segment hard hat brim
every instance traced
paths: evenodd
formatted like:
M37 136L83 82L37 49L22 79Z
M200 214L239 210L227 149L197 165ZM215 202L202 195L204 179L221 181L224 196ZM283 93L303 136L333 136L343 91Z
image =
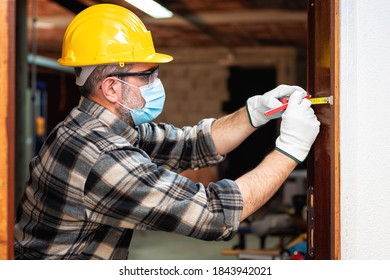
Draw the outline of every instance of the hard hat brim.
M155 53L145 58L142 62L160 63L168 63L173 60L173 57L169 55L160 53Z
M111 64L120 63L118 64L129 63L168 63L173 60L173 57L169 55L160 53L155 53L145 57L141 60L133 59L129 60L123 59L125 60L117 59L112 61L108 61L105 63L97 63L94 61L78 61L77 63L74 61L66 61L62 58L57 60L58 63L63 66L74 66L72 67L78 66L80 67L85 66L98 65Z

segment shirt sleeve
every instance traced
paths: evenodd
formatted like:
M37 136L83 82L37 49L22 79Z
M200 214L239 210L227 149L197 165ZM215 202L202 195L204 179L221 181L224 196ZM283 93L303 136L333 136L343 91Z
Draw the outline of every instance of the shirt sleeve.
M227 240L233 237L238 228L242 211L242 196L235 182L227 179L210 184L207 189L201 184L196 184L186 178L153 163L144 155L142 150L129 148L102 154L88 176L85 187L85 194L86 216L93 222L119 227L143 230L159 230L172 232L205 240Z
M147 153L153 162L168 169L178 173L187 169L193 169L206 167L215 165L226 158L218 154L211 136L211 126L215 119L204 119L196 125L192 127L184 127L180 129L168 124L160 123L150 123L139 126L139 147Z

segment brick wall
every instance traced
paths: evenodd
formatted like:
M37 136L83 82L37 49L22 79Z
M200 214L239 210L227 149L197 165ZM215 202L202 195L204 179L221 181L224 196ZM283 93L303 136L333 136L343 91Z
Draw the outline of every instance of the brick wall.
M229 76L229 66L263 66L267 67L272 66L277 69L277 84L284 83L291 84L296 82L296 53L295 49L289 48L262 48L240 49L234 51L234 53L226 49L219 48L203 50L202 49L180 50L156 50L170 54L175 58L172 62L160 66L159 75L164 85L167 96L163 113L158 117L157 121L167 122L175 125L179 127L186 125L193 125L203 118L214 117L218 118L224 115L222 108L222 103L228 100L229 96L227 86L227 80Z
M225 67L203 64L196 65L186 64L180 64L167 67L163 66L160 72L160 77L164 84L167 96L164 110L159 120L174 124L177 126L190 125L196 124L200 119L210 117L218 117L222 116L222 112L221 108L222 102L228 98L226 83L228 73Z

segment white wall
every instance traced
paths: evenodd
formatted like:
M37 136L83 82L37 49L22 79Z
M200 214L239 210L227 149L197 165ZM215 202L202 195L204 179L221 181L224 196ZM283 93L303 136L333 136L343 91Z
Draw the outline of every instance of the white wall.
M341 196L341 259L390 259L390 111L388 98L390 97L390 0L340 0L340 130Z

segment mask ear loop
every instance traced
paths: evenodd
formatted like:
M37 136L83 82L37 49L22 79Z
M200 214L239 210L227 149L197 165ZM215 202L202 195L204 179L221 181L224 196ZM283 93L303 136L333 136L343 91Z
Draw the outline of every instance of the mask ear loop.
M112 77L115 79L125 84L134 88L140 89L138 88L140 87L131 84L116 77Z
M124 108L130 111L134 111L137 109L132 109L122 103L118 101L117 102L118 104Z
M115 79L131 87L133 87L139 89L140 87L135 86L120 79L116 77L112 77ZM122 103L118 101L117 102L118 104L124 108L130 111L134 111L133 112L141 109L132 109ZM142 92L141 95L142 97Z

